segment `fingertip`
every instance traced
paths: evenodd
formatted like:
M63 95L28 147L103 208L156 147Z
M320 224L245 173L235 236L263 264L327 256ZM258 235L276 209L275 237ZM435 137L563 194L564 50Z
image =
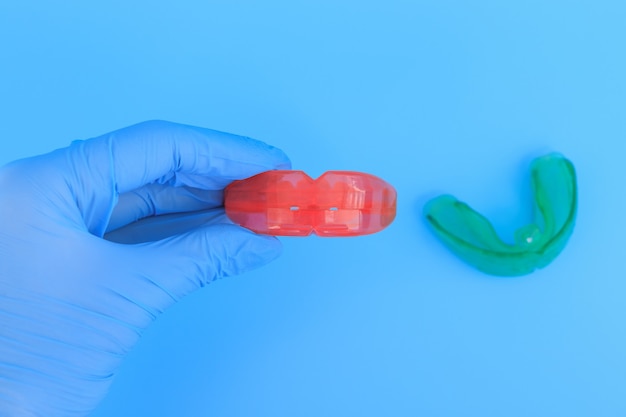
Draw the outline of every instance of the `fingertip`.
M272 147L274 150L276 154L275 168L273 169L280 170L291 170L292 168L292 164L290 159L283 150L279 149L281 148Z
M242 256L243 264L248 265L253 269L269 263L277 259L282 254L283 248L282 242L277 237L258 234L239 226L232 225L240 230L247 238L247 254Z
M285 162L283 162L276 165L275 169L278 170L290 170L292 169L292 165L290 161L288 160Z
M200 232L203 236L205 254L209 254L208 261L216 267L216 277L224 277L238 275L268 264L280 256L283 248L282 243L276 237L258 234L240 226L232 224L209 225Z

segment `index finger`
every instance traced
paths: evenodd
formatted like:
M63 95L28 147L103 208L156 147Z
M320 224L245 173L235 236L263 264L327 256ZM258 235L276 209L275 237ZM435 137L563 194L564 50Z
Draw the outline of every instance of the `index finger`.
M147 184L172 182L172 185L184 185L204 189L221 189L234 180L245 178L267 170L276 169L290 169L290 160L281 150L254 139L208 129L162 121L149 121L125 128L86 142L89 151L97 159L110 157L114 173L117 190L121 193L135 189ZM109 151L105 150L99 142L105 142Z
M184 185L207 190L220 190L234 180L246 178L261 172L273 169L290 169L290 160L281 150L256 140L208 129L162 121L148 121L84 141L76 141L68 148L58 151L70 166L64 175L71 186L74 198L90 231L101 236L119 194L127 192L152 183L168 184L174 186Z

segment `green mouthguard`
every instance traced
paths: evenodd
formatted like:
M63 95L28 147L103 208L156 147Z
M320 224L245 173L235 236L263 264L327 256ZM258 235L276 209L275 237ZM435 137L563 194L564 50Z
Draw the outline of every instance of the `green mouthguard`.
M518 276L528 274L547 265L554 260L566 245L574 229L577 209L577 185L575 169L572 163L560 154L552 153L533 160L531 167L531 177L535 203L535 222L520 228L515 232L515 243L511 245L502 241L489 221L466 204L449 195L441 195L429 201L424 208L424 215L435 234L450 250L467 263L488 274L500 276Z

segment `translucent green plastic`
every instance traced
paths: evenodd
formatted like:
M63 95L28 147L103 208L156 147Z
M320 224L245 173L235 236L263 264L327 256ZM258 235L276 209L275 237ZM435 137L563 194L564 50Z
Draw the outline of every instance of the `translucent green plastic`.
M500 276L516 276L528 274L551 263L565 247L574 229L577 210L577 185L575 169L572 163L560 154L553 153L536 159L531 163L531 179L535 202L534 222L516 230L514 244L508 244L502 241L489 221L466 204L449 195L441 195L429 201L424 208L424 215L435 234L450 250L467 263L488 274Z

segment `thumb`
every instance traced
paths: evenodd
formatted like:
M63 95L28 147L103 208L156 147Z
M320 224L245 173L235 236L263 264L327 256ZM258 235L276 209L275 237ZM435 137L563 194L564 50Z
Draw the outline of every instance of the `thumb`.
M231 224L217 224L195 229L190 232L155 242L133 245L133 249L139 251L136 259L140 264L132 268L138 272L143 282L147 279L167 292L175 301L216 279L240 274L267 264L278 257L282 251L282 244L276 237L259 235L239 226Z

